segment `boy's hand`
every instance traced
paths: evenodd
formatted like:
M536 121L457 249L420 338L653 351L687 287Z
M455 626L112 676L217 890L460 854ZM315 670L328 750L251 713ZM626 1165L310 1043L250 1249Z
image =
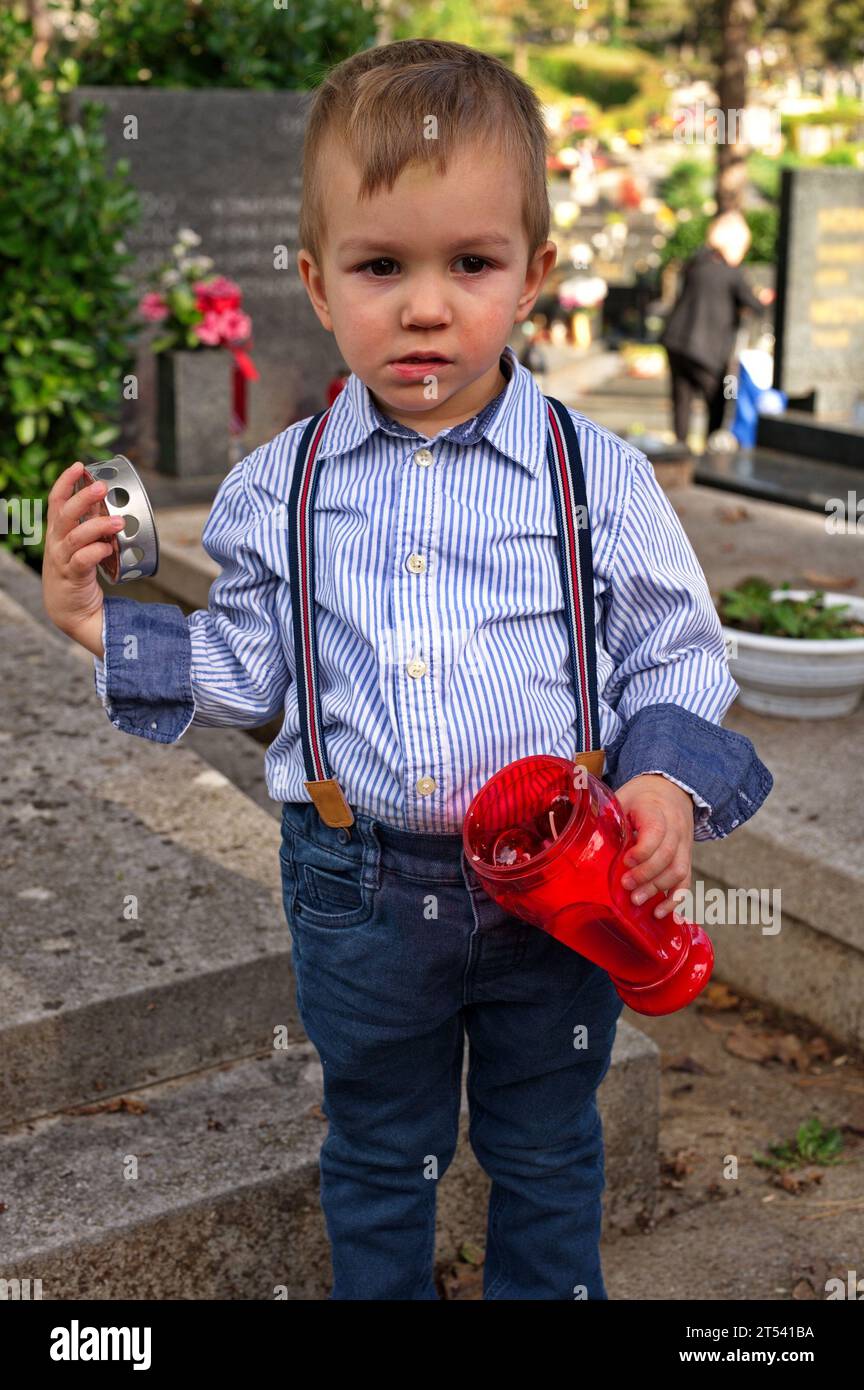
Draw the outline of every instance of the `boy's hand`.
M644 902L659 890L664 890L668 896L653 909L655 917L664 917L679 905L672 897L676 890L690 888L690 879L695 807L691 795L660 774L642 774L631 779L614 793L638 837L627 851L623 861L625 866L633 866L621 879L624 890L634 889L630 899L635 903Z
M100 502L108 488L100 481L76 493L73 486L83 470L83 464L76 462L59 475L48 495L48 511L42 575L44 608L47 615L62 632L78 641L100 658L104 657L101 639L103 594L97 578L96 565L105 560L112 550L111 537L123 528L123 519L98 514L79 525L79 519Z

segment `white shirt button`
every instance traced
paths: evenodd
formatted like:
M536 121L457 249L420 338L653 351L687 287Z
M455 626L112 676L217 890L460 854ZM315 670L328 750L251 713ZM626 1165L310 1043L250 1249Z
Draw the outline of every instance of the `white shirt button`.
M424 571L426 567L426 562L423 556L413 552L408 558L407 563L408 569L413 573L420 573Z
M422 467L428 467L433 461L433 455L428 448L423 447L417 450L413 455L415 463Z
M408 674L415 678L423 676L427 670L427 664L423 659L415 657L408 662L406 667Z
M428 776L424 776L417 781L416 788L419 794L424 796L429 794L435 790L436 784L435 780Z

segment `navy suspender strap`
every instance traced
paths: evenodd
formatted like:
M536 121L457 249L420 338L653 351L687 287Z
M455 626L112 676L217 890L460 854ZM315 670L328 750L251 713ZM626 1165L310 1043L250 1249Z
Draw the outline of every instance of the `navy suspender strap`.
M599 740L593 573L589 517L585 481L576 432L567 408L555 398L545 397L548 411L547 455L552 485L560 547L560 564L577 718L577 750L572 758L600 778L605 756ZM333 827L350 826L355 818L338 780L332 776L325 749L320 694L320 678L315 625L314 509L319 464L318 447L330 413L329 409L311 417L298 447L288 501L288 552L299 718L307 790L325 824Z
M594 612L594 591L590 520L585 479L577 435L568 409L557 399L546 396L548 419L547 459L549 463L557 521L562 584L577 715L577 739L574 759L598 777L602 776L605 754L600 745L600 733Z
M354 822L354 815L336 778L331 775L324 744L315 620L314 504L319 463L318 448L329 414L329 409L313 416L306 427L297 452L288 504L288 553L299 717L307 790L325 824L335 827L348 826Z

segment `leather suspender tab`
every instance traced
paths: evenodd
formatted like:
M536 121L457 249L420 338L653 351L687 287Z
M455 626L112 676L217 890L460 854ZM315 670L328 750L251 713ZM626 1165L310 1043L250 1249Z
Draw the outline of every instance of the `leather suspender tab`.
M337 780L332 778L318 781L305 781L304 784L324 823L332 827L340 827L349 826L354 823L354 815Z
M573 756L573 761L585 767L587 771L598 778L602 778L605 761L605 750L600 749L580 752L576 752Z

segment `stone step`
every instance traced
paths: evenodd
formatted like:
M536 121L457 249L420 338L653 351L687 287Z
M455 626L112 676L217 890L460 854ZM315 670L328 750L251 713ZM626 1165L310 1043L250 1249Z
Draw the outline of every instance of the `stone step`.
M0 1134L0 1200L3 1204L0 1280L40 1280L42 1299L313 1299L327 1297L331 1274L328 1243L319 1201L319 1151L328 1126L321 1110L322 1070L312 1045L306 1042L124 1094L120 1100L37 1119ZM658 1055L655 1044L621 1020L611 1066L598 1095L607 1152L604 1209L607 1226L627 1226L652 1212L657 1175ZM469 1148L463 1071L463 1100L459 1144L452 1164L440 1180L435 1258L453 1258L465 1238L484 1245L489 1182Z
M92 658L0 590L0 750L0 1028L0 1127L124 1089L247 1055L270 1044L277 1024L303 1038L294 1000L290 934L282 911L278 823L187 747L156 745L112 729L93 689ZM0 575L18 562L3 554Z
M715 976L747 996L763 1001L806 1021L840 1045L858 1052L864 1050L864 924L861 912L864 876L861 854L860 768L864 751L864 705L846 717L811 721L762 717L735 704L723 724L751 739L775 779L773 791L753 818L734 833L734 854L720 841L696 842L693 857L693 892L702 894L705 925L715 949Z

